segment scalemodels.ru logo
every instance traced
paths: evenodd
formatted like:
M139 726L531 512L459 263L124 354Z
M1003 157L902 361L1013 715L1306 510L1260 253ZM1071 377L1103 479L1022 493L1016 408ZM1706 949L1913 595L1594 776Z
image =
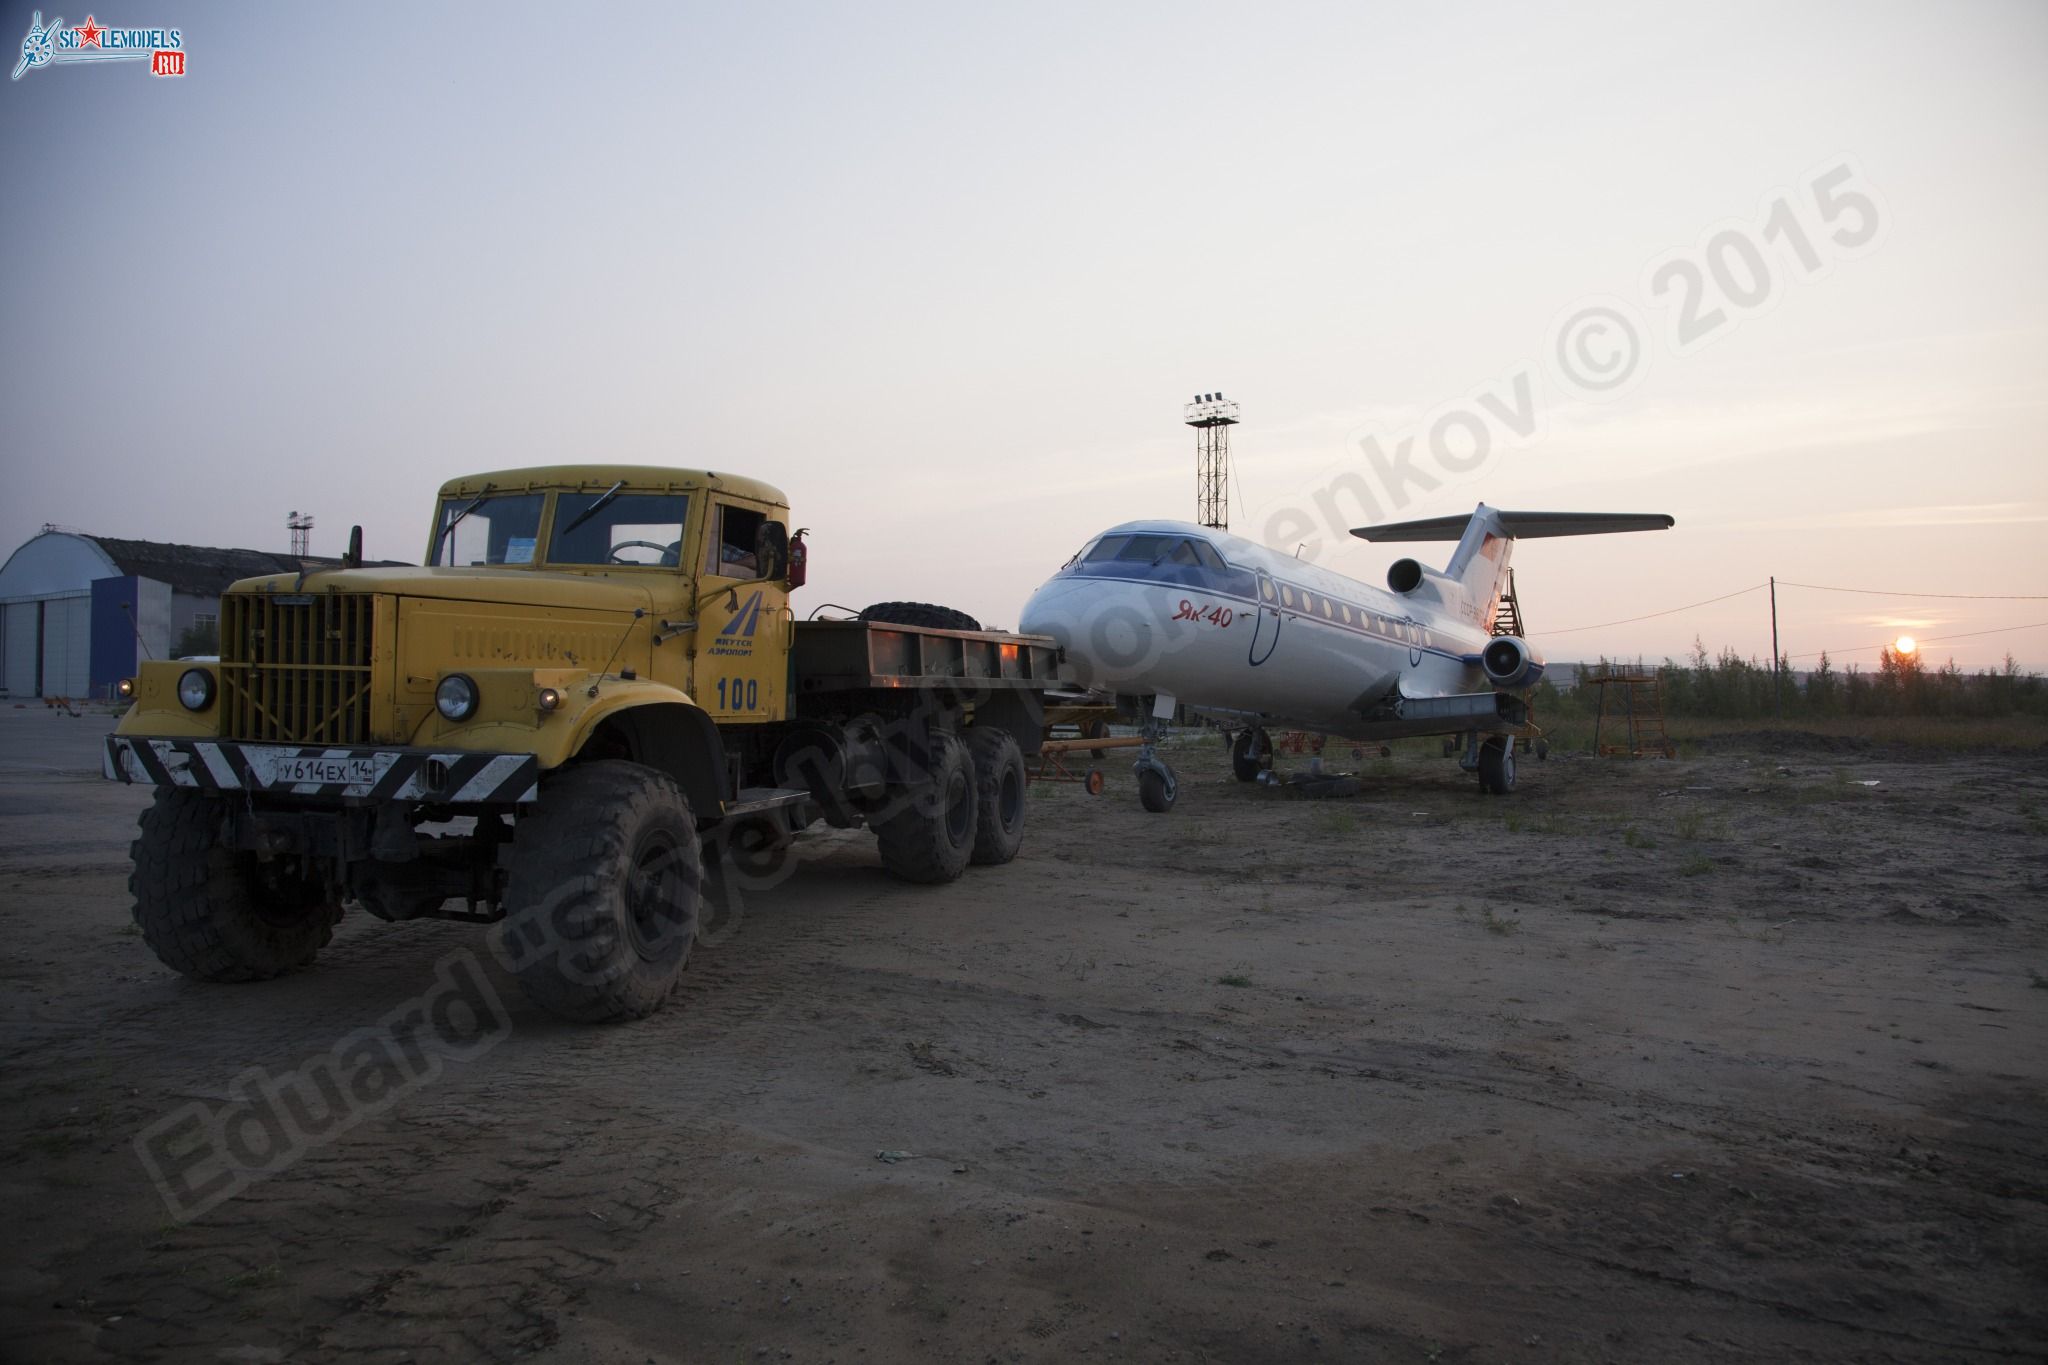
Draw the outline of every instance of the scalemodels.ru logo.
M25 72L46 66L107 62L148 62L152 76L184 76L185 56L181 29L101 27L90 14L81 26L65 27L61 16L45 28L38 10L21 45L21 58L10 79L19 80Z

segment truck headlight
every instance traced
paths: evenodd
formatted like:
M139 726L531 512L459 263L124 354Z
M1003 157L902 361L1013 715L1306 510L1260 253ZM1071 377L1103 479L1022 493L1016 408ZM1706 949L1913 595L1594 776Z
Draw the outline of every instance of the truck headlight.
M122 700L129 700L134 697L135 685L133 678L123 678L116 685L116 693Z
M445 677L437 687L435 698L438 711L449 721L462 721L474 714L478 704L478 691L473 681L464 675L456 674Z
M555 687L544 687L538 690L537 701L539 710L543 712L552 712L559 708L561 701L561 693Z
M177 691L180 702L189 710L197 712L206 709L214 700L215 684L211 673L203 669L189 669L182 674L179 680Z

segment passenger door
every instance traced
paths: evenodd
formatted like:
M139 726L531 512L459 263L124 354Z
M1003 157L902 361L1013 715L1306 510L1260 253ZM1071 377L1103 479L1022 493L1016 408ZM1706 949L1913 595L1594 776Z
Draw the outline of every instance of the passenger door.
M1282 616L1275 582L1267 570L1260 566L1256 572L1259 606L1253 634L1248 653L1248 663L1254 667L1261 666L1271 658L1278 645L1282 624Z

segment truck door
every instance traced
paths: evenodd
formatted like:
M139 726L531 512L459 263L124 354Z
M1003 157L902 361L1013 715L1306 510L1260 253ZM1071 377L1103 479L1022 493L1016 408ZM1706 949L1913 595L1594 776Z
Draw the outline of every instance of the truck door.
M788 717L788 665L791 636L787 589L781 577L762 578L761 573L778 571L765 552L762 528L777 511L713 494L711 498L700 584L696 658L692 696L716 721L744 723L782 720Z

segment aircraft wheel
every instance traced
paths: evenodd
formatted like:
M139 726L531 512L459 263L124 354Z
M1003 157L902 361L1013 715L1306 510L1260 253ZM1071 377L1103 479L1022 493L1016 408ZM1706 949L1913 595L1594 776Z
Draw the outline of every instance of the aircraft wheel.
M1242 731L1232 745L1232 765L1234 774L1238 780L1245 782L1257 781L1260 773L1272 765L1273 748L1270 737L1264 729L1254 726Z
M1514 747L1510 740L1499 736L1487 739L1480 748L1478 772L1482 790L1489 794L1504 795L1513 790L1515 783L1515 766Z
M1158 767L1149 767L1141 770L1138 775L1139 796L1143 808L1150 813L1165 813L1171 809L1177 798L1177 784L1170 770L1162 764Z

